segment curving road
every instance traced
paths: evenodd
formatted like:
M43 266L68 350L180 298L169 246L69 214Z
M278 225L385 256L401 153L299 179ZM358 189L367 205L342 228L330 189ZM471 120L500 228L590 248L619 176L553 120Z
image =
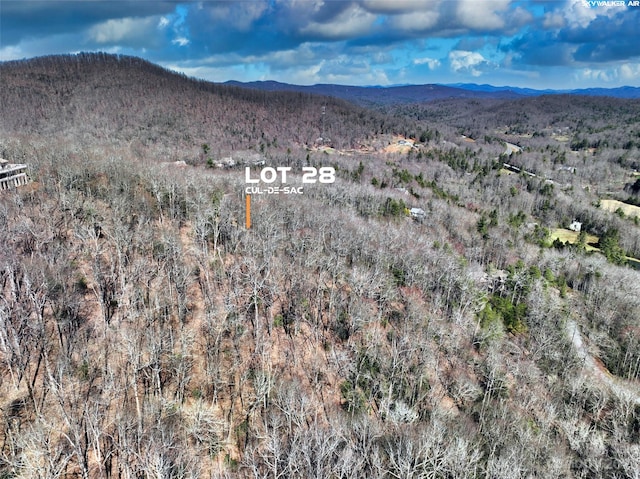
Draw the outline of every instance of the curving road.
M518 146L505 141L506 149L504 153L508 156L510 156L514 153L520 152L521 148Z
M640 406L640 386L630 381L623 380L609 373L602 363L590 354L585 345L581 334L576 323L573 319L567 319L565 326L568 336L571 340L577 355L583 363L583 374L589 375L598 381L598 383L604 385L613 393L622 399L630 399Z

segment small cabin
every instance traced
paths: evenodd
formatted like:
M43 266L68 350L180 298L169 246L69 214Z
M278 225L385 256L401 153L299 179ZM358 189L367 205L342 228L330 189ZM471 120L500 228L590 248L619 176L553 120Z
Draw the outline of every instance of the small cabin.
M5 190L10 189L27 184L28 180L26 173L27 165L25 164L10 164L7 160L0 158L0 190Z
M582 223L574 220L569 226L569 230L576 232L580 232L582 227Z
M426 218L426 214L424 210L423 209L414 207L410 209L410 213L411 217L417 220L422 220Z

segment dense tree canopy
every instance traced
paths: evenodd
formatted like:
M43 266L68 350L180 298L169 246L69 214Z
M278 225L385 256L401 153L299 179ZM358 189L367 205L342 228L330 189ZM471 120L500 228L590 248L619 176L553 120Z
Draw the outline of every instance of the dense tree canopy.
M535 102L468 104L459 100L373 112L336 100L293 93L266 93L194 81L129 57L85 55L0 64L0 157L29 164L30 185L0 193L0 475L4 477L309 477L588 478L636 477L640 460L640 281L627 256L640 257L637 220L602 208L607 195L623 199L637 148L623 149L613 115L627 119L626 130L639 129L637 103L547 97ZM334 167L334 184L306 184L302 195L253 195L251 229L245 228L244 168L215 166L226 157L251 157L256 152L271 166L292 166L291 184L301 185L301 166ZM322 129L318 113L323 105L332 117L331 144L315 142ZM607 137L607 143L573 152L571 138ZM575 220L581 222L582 234L566 229ZM411 217L414 206L425 214Z

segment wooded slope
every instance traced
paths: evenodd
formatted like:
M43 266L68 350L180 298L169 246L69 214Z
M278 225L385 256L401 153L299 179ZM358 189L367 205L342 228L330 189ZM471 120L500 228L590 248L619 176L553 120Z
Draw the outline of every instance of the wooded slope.
M354 146L372 135L398 130L398 120L390 121L379 115L333 98L294 92L265 92L195 80L161 68L138 58L103 54L75 54L0 63L0 100L4 108L0 128L7 132L63 135L74 141L111 140L126 142L140 142L144 145L158 143L189 148L207 141L212 148L223 150L257 148L262 144L287 146L311 144L323 133L322 107L326 111L324 120L325 134L337 148Z

